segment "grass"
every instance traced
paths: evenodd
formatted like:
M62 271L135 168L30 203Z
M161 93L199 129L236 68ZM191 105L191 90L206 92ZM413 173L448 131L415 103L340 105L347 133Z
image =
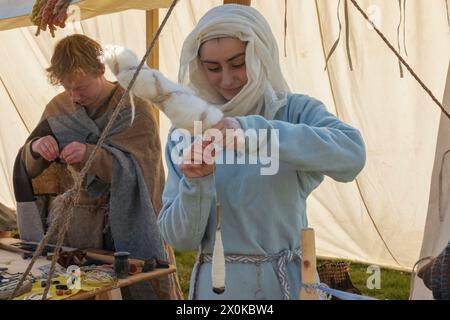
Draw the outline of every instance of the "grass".
M180 285L184 295L184 298L187 299L189 290L189 286L190 278L192 270L197 254L198 253L194 251L186 252L181 252L175 251L175 255L177 266L177 271L180 283Z
M383 300L408 300L410 289L410 276L412 275L408 272L400 271L384 268L380 268L380 273L381 277L380 284L380 289L369 289L367 286L367 279L374 273L367 273L368 265L350 262L350 277L355 287L356 287L363 293L361 294Z
M407 300L409 296L410 286L410 273L383 268L380 269L380 274L381 278L380 285L380 289L369 289L367 286L367 280L373 273L367 273L368 265L350 262L350 277L353 285L361 291L363 295L373 297L378 299L397 300ZM190 275L196 258L197 252L175 252L180 283L183 292L186 299L188 296ZM318 265L327 261L329 260L318 260Z
M369 289L367 286L367 281L371 274L367 273L368 265L348 261L350 264L350 278L354 286L360 290L362 294L368 296L383 300L406 300L409 298L410 286L410 273L384 268L380 269L381 280L380 283L380 289ZM186 300L188 296L190 277L197 254L195 251L185 252L179 252L175 251L177 266L177 268L180 284ZM316 261L318 265L328 261L346 261L344 260L320 260ZM18 233L17 230L13 230L10 236L14 237L18 237Z

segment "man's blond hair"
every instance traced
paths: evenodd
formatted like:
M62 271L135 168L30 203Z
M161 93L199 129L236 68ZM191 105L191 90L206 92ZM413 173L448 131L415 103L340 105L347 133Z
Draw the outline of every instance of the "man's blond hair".
M51 61L51 65L46 69L48 78L51 84L56 85L60 85L65 77L80 74L91 74L95 76L100 75L103 70L104 66L100 60L100 57L103 53L101 45L94 40L84 35L76 34L67 37L59 41L56 46Z

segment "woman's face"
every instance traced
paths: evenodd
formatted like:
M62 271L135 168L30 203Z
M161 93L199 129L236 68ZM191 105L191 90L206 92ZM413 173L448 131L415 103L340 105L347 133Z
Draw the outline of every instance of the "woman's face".
M227 38L212 39L205 42L201 45L199 52L199 57L209 82L217 91L221 95L228 101L238 94L248 81L245 60L245 55L246 43L236 38L227 37Z

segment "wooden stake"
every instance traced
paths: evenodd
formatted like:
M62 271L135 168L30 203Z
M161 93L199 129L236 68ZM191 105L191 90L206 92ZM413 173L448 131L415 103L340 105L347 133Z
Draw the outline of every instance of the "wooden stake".
M154 35L157 31L159 26L159 9L155 9L146 11L146 48L148 48L152 39ZM150 68L158 70L159 68L159 40L157 40L153 49L152 53L147 60L147 64ZM159 126L160 123L159 114L159 109L153 106L152 111L153 114Z
M314 229L310 228L301 230L301 236L302 250L303 258L301 266L301 276L303 284L315 284L317 280L316 275L317 274L316 265L315 240ZM316 292L309 293L302 287L300 294L300 300L319 300L319 296Z
M12 233L10 232L12 231L0 231L0 238L10 238Z
M224 0L223 4L233 4L231 3L237 4L250 6L251 4L251 0Z

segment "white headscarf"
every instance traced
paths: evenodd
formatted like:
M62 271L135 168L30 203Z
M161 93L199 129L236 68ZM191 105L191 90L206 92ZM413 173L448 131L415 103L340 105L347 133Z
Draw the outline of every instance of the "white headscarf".
M263 16L254 8L241 5L229 4L216 7L208 11L200 20L194 29L185 40L182 48L179 73L178 78L180 83L189 87L200 97L221 109L225 116L240 116L254 114L261 115L268 119L273 119L278 109L285 105L289 88L282 74L279 62L279 56L277 44L269 25ZM245 57L248 81L241 91L232 99L228 102L209 84L198 56L198 52L201 44L208 40L222 37L235 37L247 43Z

